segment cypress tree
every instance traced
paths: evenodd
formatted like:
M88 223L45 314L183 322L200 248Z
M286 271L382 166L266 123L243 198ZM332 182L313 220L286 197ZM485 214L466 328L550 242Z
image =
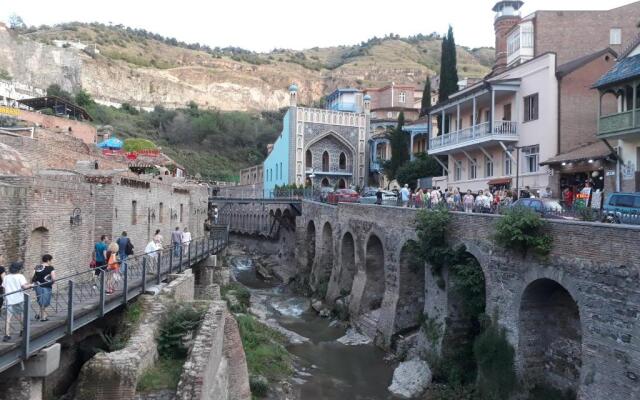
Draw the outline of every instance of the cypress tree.
M391 149L391 159L385 163L384 168L385 173L390 180L396 177L397 170L409 160L409 144L407 132L403 131L403 127L405 122L404 112L400 112L397 125L395 129L391 131L389 137Z
M453 34L453 30L450 25L447 34L443 39L442 44L439 95L439 101L447 100L449 96L458 90L457 81L458 83L457 64L457 60L455 40Z
M423 95L421 103L420 117L427 115L431 106L431 84L430 77L428 74L427 77L424 88L423 93Z

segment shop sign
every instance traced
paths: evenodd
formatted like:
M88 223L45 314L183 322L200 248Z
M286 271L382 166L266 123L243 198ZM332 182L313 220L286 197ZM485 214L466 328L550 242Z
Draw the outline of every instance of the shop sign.
M3 106L0 106L0 114L3 114L13 116L17 116L20 114L20 110L16 108Z
M614 176L616 175L614 170L607 170L605 174L607 175L605 176Z
M629 161L625 164L623 164L621 169L622 171L622 176L624 180L634 179L635 175L635 171L636 169L634 164L630 161Z

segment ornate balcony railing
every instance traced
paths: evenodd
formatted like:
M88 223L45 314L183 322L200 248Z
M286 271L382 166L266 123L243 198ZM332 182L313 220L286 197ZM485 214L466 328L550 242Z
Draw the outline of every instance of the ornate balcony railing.
M640 127L640 110L628 111L600 117L598 135L604 135ZM635 128L634 125L634 111L635 113Z
M446 134L430 139L430 150L435 150L443 147L455 145L463 145L484 138L499 137L503 138L504 136L518 138L518 123L514 121L495 121L492 130L490 122L486 122L454 132Z

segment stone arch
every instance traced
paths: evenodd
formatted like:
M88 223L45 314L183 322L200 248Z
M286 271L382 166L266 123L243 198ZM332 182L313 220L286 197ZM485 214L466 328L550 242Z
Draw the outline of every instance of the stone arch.
M321 291L326 291L326 285L328 285L328 280L330 276L333 265L334 252L333 251L333 230L331 224L327 221L322 225L321 238L321 247L320 245L321 252L319 260L316 264L316 267L313 275L314 277L314 284L317 290L322 289L318 286L324 286Z
M382 240L375 234L371 234L366 241L364 269L366 279L361 301L361 313L371 313L370 318L377 323L379 316L379 312L385 291L385 252Z
M329 171L330 163L330 159L329 152L325 150L322 154L322 171L326 172Z
M399 275L398 296L398 301L396 307L394 333L396 333L419 327L424 308L425 300L425 277L424 268L414 255L413 250L417 244L414 240L408 240L402 247L400 251L398 277Z
M330 185L330 181L329 183L328 177L327 179L326 177L322 179L321 184L322 187L329 187Z
M310 220L307 225L306 233L305 237L306 241L305 246L306 261L305 270L308 271L312 271L315 259L316 247L316 230L314 221Z
M343 189L346 188L346 182L344 178L340 178L337 185L339 189Z
M341 152L339 156L339 169L342 170L346 170L347 166L347 158L345 153L343 152Z
M48 228L41 226L32 230L28 240L26 253L25 256L25 268L28 269L40 263L42 255L49 253L50 245L50 234Z
M313 156L311 151L309 150L311 149L307 149L305 153L305 167L308 169L313 167Z
M562 390L570 390L577 393L579 387L582 362L582 329L579 308L574 298L566 288L556 281L548 278L542 278L533 281L526 286L520 301L518 327L519 335L518 352L523 371L526 371L525 378L533 383L543 383Z
M341 265L339 279L339 283L340 295L349 294L351 290L355 274L356 274L355 243L353 235L349 232L346 232L341 241L340 252L341 250Z

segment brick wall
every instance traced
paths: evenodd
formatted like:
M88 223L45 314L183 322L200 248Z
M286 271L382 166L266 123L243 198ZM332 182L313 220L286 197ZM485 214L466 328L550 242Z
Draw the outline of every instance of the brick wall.
M584 55L609 47L619 53L634 39L638 32L637 25L640 12L640 2L635 2L627 5L609 10L595 11L537 11L535 15L534 27L535 37L535 56L548 52L557 52L559 65ZM610 45L610 28L622 28L622 45Z
M54 116L50 116L34 112L23 110L18 110L19 114L15 118L36 124L38 126L49 129L59 129L79 139L88 144L92 144L96 143L96 128L91 124Z
M26 187L17 185L8 184L0 182L0 232L2 232L0 243L0 265L7 266L10 262L21 258L20 250L25 248L28 235L27 234L27 195L28 191Z
M614 56L608 53L599 57L595 60L560 79L560 108L559 153L566 152L586 143L596 141L597 119L597 108L599 104L599 93L591 88L594 82L611 68L615 62Z

